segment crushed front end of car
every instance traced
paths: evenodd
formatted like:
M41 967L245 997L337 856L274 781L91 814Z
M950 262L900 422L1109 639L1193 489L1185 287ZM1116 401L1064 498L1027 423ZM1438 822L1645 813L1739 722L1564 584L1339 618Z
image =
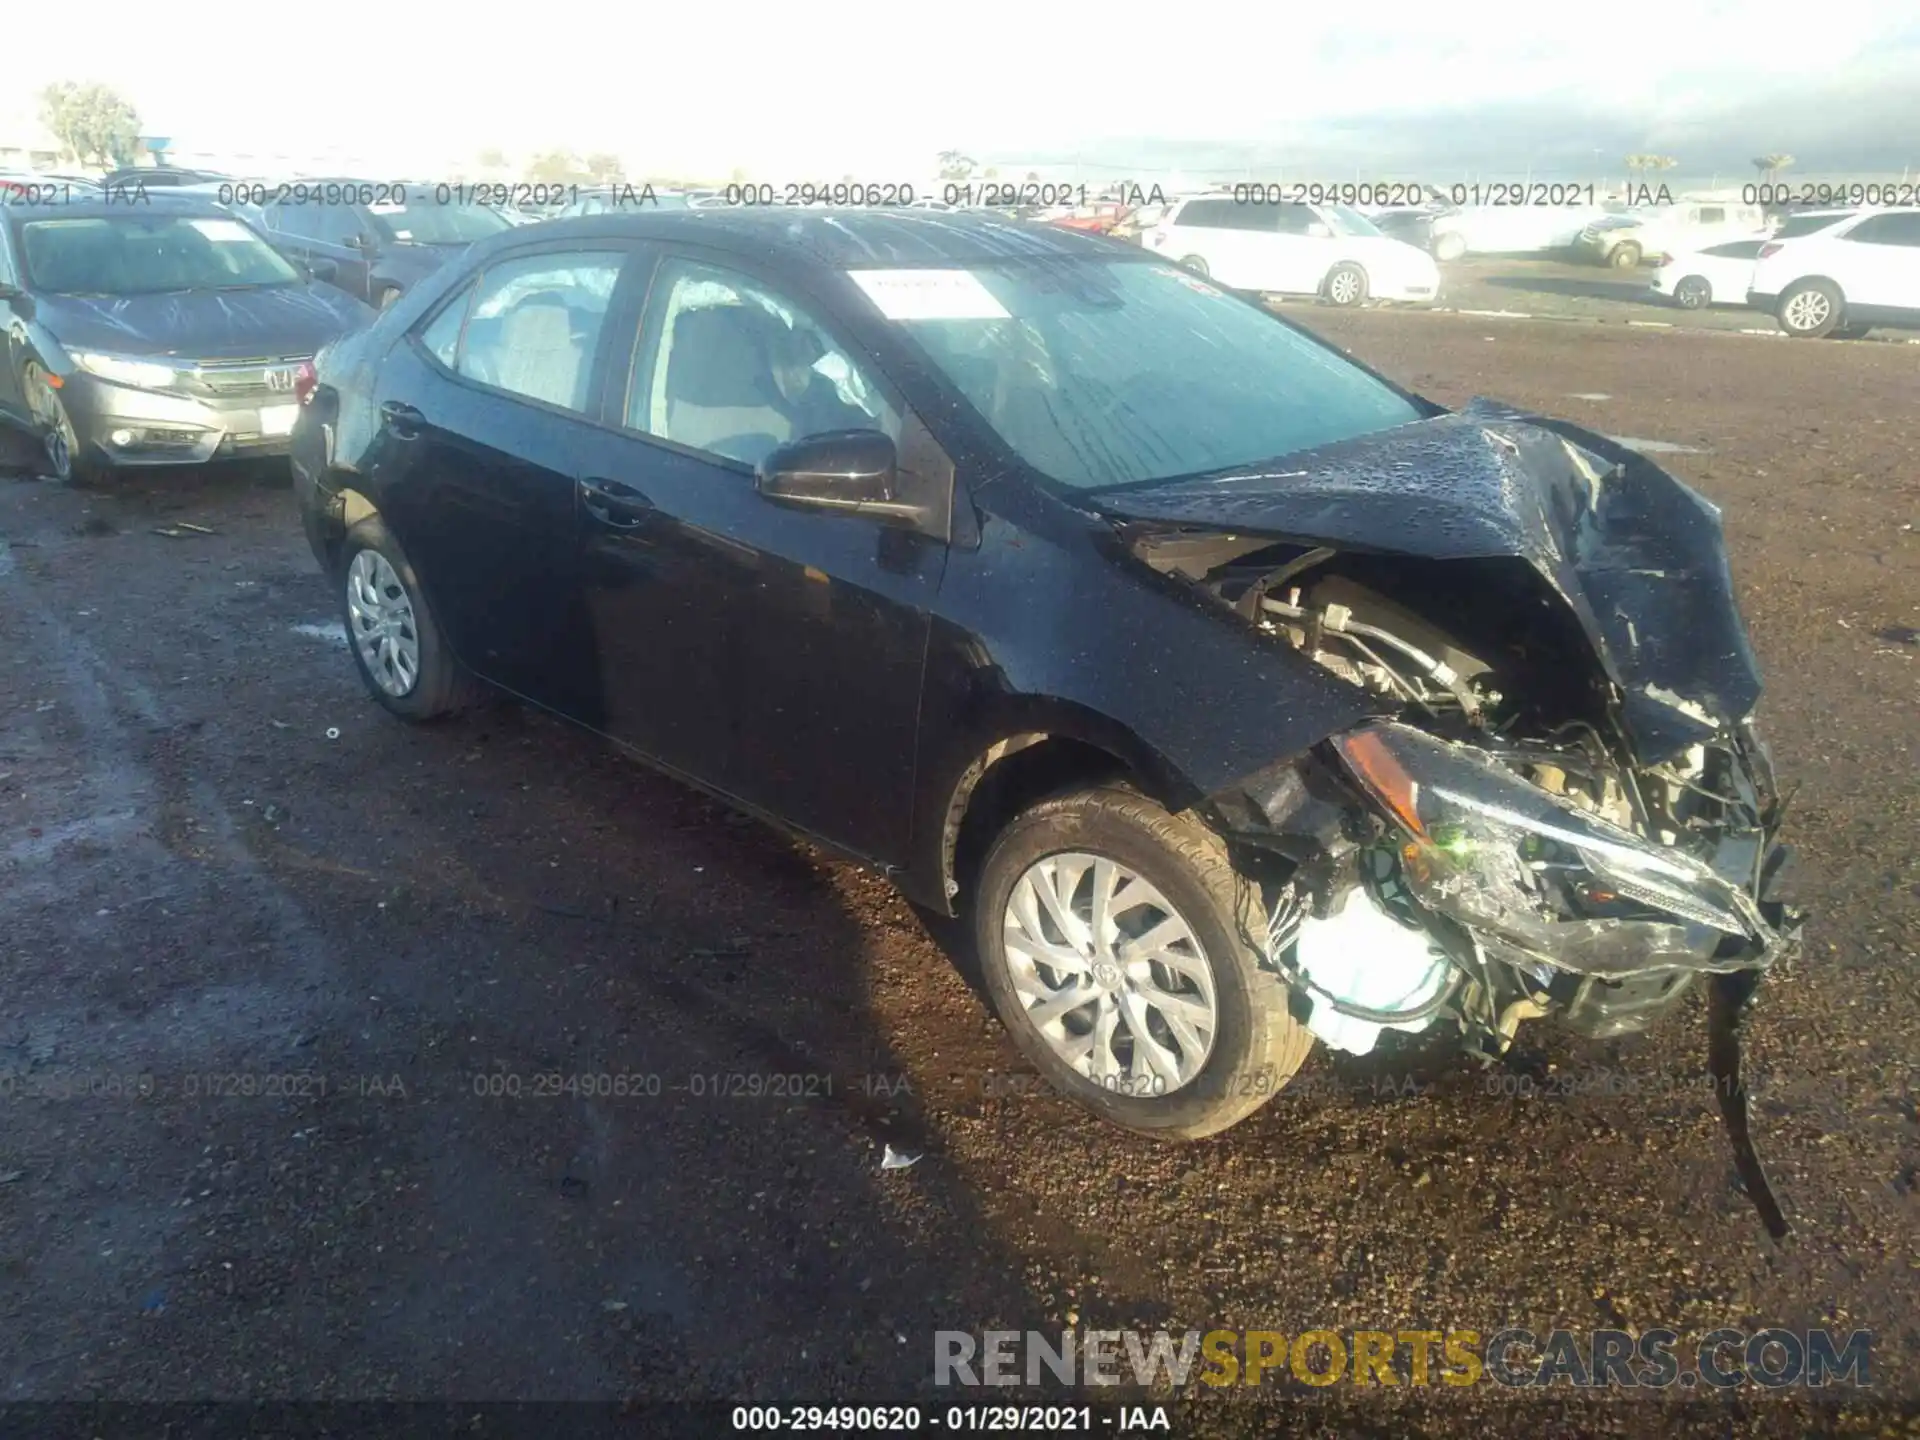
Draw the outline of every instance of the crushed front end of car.
M1380 715L1214 794L1205 807L1263 889L1264 954L1304 1001L1306 1026L1333 1048L1367 1054L1385 1030L1420 1031L1448 1019L1482 1058L1506 1056L1522 1021L1546 1016L1596 1039L1641 1031L1704 982L1709 1002L1708 1065L1746 1189L1776 1239L1789 1229L1749 1135L1738 1031L1763 976L1797 951L1802 917L1773 894L1788 853L1778 840L1784 806L1752 715L1761 684L1732 593L1717 510L1655 465L1599 436L1481 401L1465 410L1252 470L1112 494L1103 502L1138 558L1235 609L1265 643L1284 645L1376 697Z

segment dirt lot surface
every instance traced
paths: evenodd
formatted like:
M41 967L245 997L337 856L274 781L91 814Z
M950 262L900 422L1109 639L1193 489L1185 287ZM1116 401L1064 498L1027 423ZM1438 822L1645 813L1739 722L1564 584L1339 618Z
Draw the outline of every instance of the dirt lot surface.
M1804 962L1772 981L1749 1034L1763 1151L1799 1229L1776 1249L1739 1192L1703 1079L1704 1021L1697 1003L1650 1037L1610 1045L1532 1033L1560 1077L1626 1076L1638 1095L1576 1083L1521 1100L1439 1042L1352 1063L1317 1054L1291 1093L1216 1142L1167 1148L1096 1125L1031 1082L943 944L883 883L734 817L544 716L505 706L441 728L407 728L362 694L285 488L255 474L154 478L106 496L0 481L0 1315L0 1399L268 1397L671 1398L946 1402L930 1385L936 1329L1416 1329L1870 1328L1874 1393L1825 1400L1920 1403L1920 983L1920 648L1919 348L1805 343L1421 314L1293 312L1394 377L1449 403L1488 393L1679 450L1658 457L1723 506L1741 594L1770 683L1763 715L1795 802L1799 894L1817 907ZM1176 1414L1176 1434L1807 1434L1806 1392L1536 1392L1351 1388L1215 1393ZM924 1158L883 1172L885 1146Z

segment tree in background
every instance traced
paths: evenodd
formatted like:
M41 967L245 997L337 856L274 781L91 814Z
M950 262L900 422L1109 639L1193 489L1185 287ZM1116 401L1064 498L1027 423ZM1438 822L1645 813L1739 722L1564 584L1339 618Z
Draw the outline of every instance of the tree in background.
M602 152L590 154L585 157L585 167L591 179L597 183L606 183L619 180L623 172L623 165L619 157L608 153Z
M567 152L551 151L536 156L529 164L526 171L526 179L531 182L553 184L590 183L594 177Z
M945 150L938 154L939 176L942 180L956 181L965 180L972 172L976 163L972 158L957 150Z
M1795 157L1789 154L1779 153L1771 153L1754 159L1751 162L1759 172L1763 181L1772 181L1783 170L1790 167L1795 161Z
M56 82L41 92L42 123L59 141L65 153L81 164L109 167L131 164L139 153L139 118L132 105L108 87L97 83Z
M478 166L487 171L497 171L507 169L507 160L503 151L496 147L489 147L480 151L477 157Z
M1625 164L1628 170L1637 174L1650 171L1663 172L1676 168L1679 163L1676 157L1651 154L1633 154L1625 157Z

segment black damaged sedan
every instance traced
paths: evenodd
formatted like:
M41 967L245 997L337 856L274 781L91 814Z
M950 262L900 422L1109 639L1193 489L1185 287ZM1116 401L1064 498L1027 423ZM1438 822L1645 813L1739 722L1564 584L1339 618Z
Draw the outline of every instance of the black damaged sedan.
M1497 1060L1525 1020L1549 1016L1593 1037L1641 1030L1707 977L1710 1055L1743 1177L1772 1231L1786 1228L1747 1138L1737 1028L1762 974L1795 948L1799 917L1772 898L1780 804L1752 715L1760 690L1713 507L1643 458L1585 430L1484 402L1453 413L1404 391L1278 317L1123 244L969 214L698 211L563 221L489 241L320 357L294 434L295 469L308 536L340 599L356 665L374 698L401 717L428 721L495 686L601 732L653 764L776 823L883 867L917 903L970 917L993 1003L1019 1049L1059 1088L1120 1125L1176 1139L1219 1132L1277 1093L1315 1041L1364 1054L1387 1032L1451 1025L1474 1054Z

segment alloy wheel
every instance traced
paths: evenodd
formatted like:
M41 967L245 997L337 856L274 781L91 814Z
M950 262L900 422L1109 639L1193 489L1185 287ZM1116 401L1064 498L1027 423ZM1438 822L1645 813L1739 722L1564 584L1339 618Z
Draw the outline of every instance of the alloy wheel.
M420 642L412 601L397 571L383 555L373 549L361 549L354 557L347 571L346 585L351 637L370 677L384 692L397 698L411 693L420 674Z
M63 404L44 371L36 364L29 364L24 375L26 399L32 416L49 428L45 446L51 478L64 482L72 479L73 459L78 449L77 435Z
M1783 317L1788 329L1810 331L1826 323L1831 314L1832 306L1827 296L1818 290L1811 289L1798 292L1788 300L1783 313Z
M1029 866L1014 884L1003 916L1003 942L1009 976L1029 1022L1060 1059L1085 1078L1128 1095L1158 1098L1181 1089L1196 1079L1208 1060L1220 1019L1213 971L1194 929L1157 887L1126 865L1107 857L1081 852L1049 854Z
M1349 271L1341 271L1334 276L1329 285L1329 294L1336 304L1345 305L1352 304L1358 298L1359 282L1358 276Z

